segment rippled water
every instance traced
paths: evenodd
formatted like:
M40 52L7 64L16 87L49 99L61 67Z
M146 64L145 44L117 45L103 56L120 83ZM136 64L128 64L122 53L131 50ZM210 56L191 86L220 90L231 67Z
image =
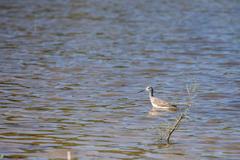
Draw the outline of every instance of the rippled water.
M60 158L65 159L69 150L73 159L201 159L238 159L240 155L240 102L239 98L240 94L240 2L223 0L183 1L103 1L0 1L0 8L0 120L0 154L7 159L53 159ZM135 94L142 89L151 84L156 90L156 96L176 102L185 102L187 97L185 86L194 83L198 85L192 108L189 113L190 118L183 120L179 128L174 134L169 145L165 145L159 142L160 130L164 125L173 123L175 118L179 113L162 113L155 115L147 114L151 107L146 93Z

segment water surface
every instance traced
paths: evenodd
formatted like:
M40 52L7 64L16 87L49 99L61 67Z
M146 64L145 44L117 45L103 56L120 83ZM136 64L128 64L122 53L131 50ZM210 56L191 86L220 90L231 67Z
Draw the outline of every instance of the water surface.
M73 158L78 159L217 159L237 159L240 155L240 116L239 112L240 62L240 2L223 0L217 1L210 0L198 1L103 1L0 1L0 8L0 120L0 152L7 159L66 159L67 151L70 151ZM161 113L155 116L147 114L151 107L146 93L136 94L139 90L144 89L147 85L151 85L155 88L157 96L174 102L185 102L187 95L185 85L197 83L198 88L189 114L190 118L184 120L172 137L170 145L165 145L159 142L160 130L165 125L174 123L175 117L180 113Z

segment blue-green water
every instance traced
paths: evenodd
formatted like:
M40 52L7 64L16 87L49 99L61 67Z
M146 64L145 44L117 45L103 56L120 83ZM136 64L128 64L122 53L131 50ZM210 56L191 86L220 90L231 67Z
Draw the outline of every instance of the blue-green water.
M0 1L0 136L0 153L7 159L54 159L59 158L66 159L67 151L71 152L72 158L79 159L205 159L238 159L240 155L240 68L240 1L215 0L192 1L188 0L180 1L125 1L104 1ZM155 115L147 114L151 107L146 93L134 94L148 85L152 85L156 90L156 96L176 102L184 102L187 97L185 86L193 83L197 84L196 96L193 100L193 105L189 113L190 118L183 120L178 130L173 134L170 145L166 146L159 143L159 129L167 122L171 124L179 113L162 113Z

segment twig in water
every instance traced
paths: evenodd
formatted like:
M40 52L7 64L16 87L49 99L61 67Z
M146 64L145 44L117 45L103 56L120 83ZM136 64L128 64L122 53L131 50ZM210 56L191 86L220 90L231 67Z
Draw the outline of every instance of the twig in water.
M171 127L168 130L166 138L167 143L169 144L171 136L176 129L177 129L180 124L181 120L185 117L186 117L189 111L191 106L192 106L192 102L194 94L196 90L196 84L192 85L186 85L187 95L188 93L188 99L187 103L182 103L182 104L187 106L187 107L176 120L175 124Z
M177 120L175 124L169 132L167 136L167 142L169 143L170 142L170 138L174 131L176 130L179 125L181 120L184 118L184 114L181 114L179 118Z

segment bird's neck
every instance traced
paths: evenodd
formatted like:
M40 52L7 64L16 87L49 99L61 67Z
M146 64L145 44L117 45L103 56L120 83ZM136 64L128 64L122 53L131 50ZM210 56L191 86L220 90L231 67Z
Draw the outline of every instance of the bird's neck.
M149 97L153 97L153 91L152 89L149 93Z

